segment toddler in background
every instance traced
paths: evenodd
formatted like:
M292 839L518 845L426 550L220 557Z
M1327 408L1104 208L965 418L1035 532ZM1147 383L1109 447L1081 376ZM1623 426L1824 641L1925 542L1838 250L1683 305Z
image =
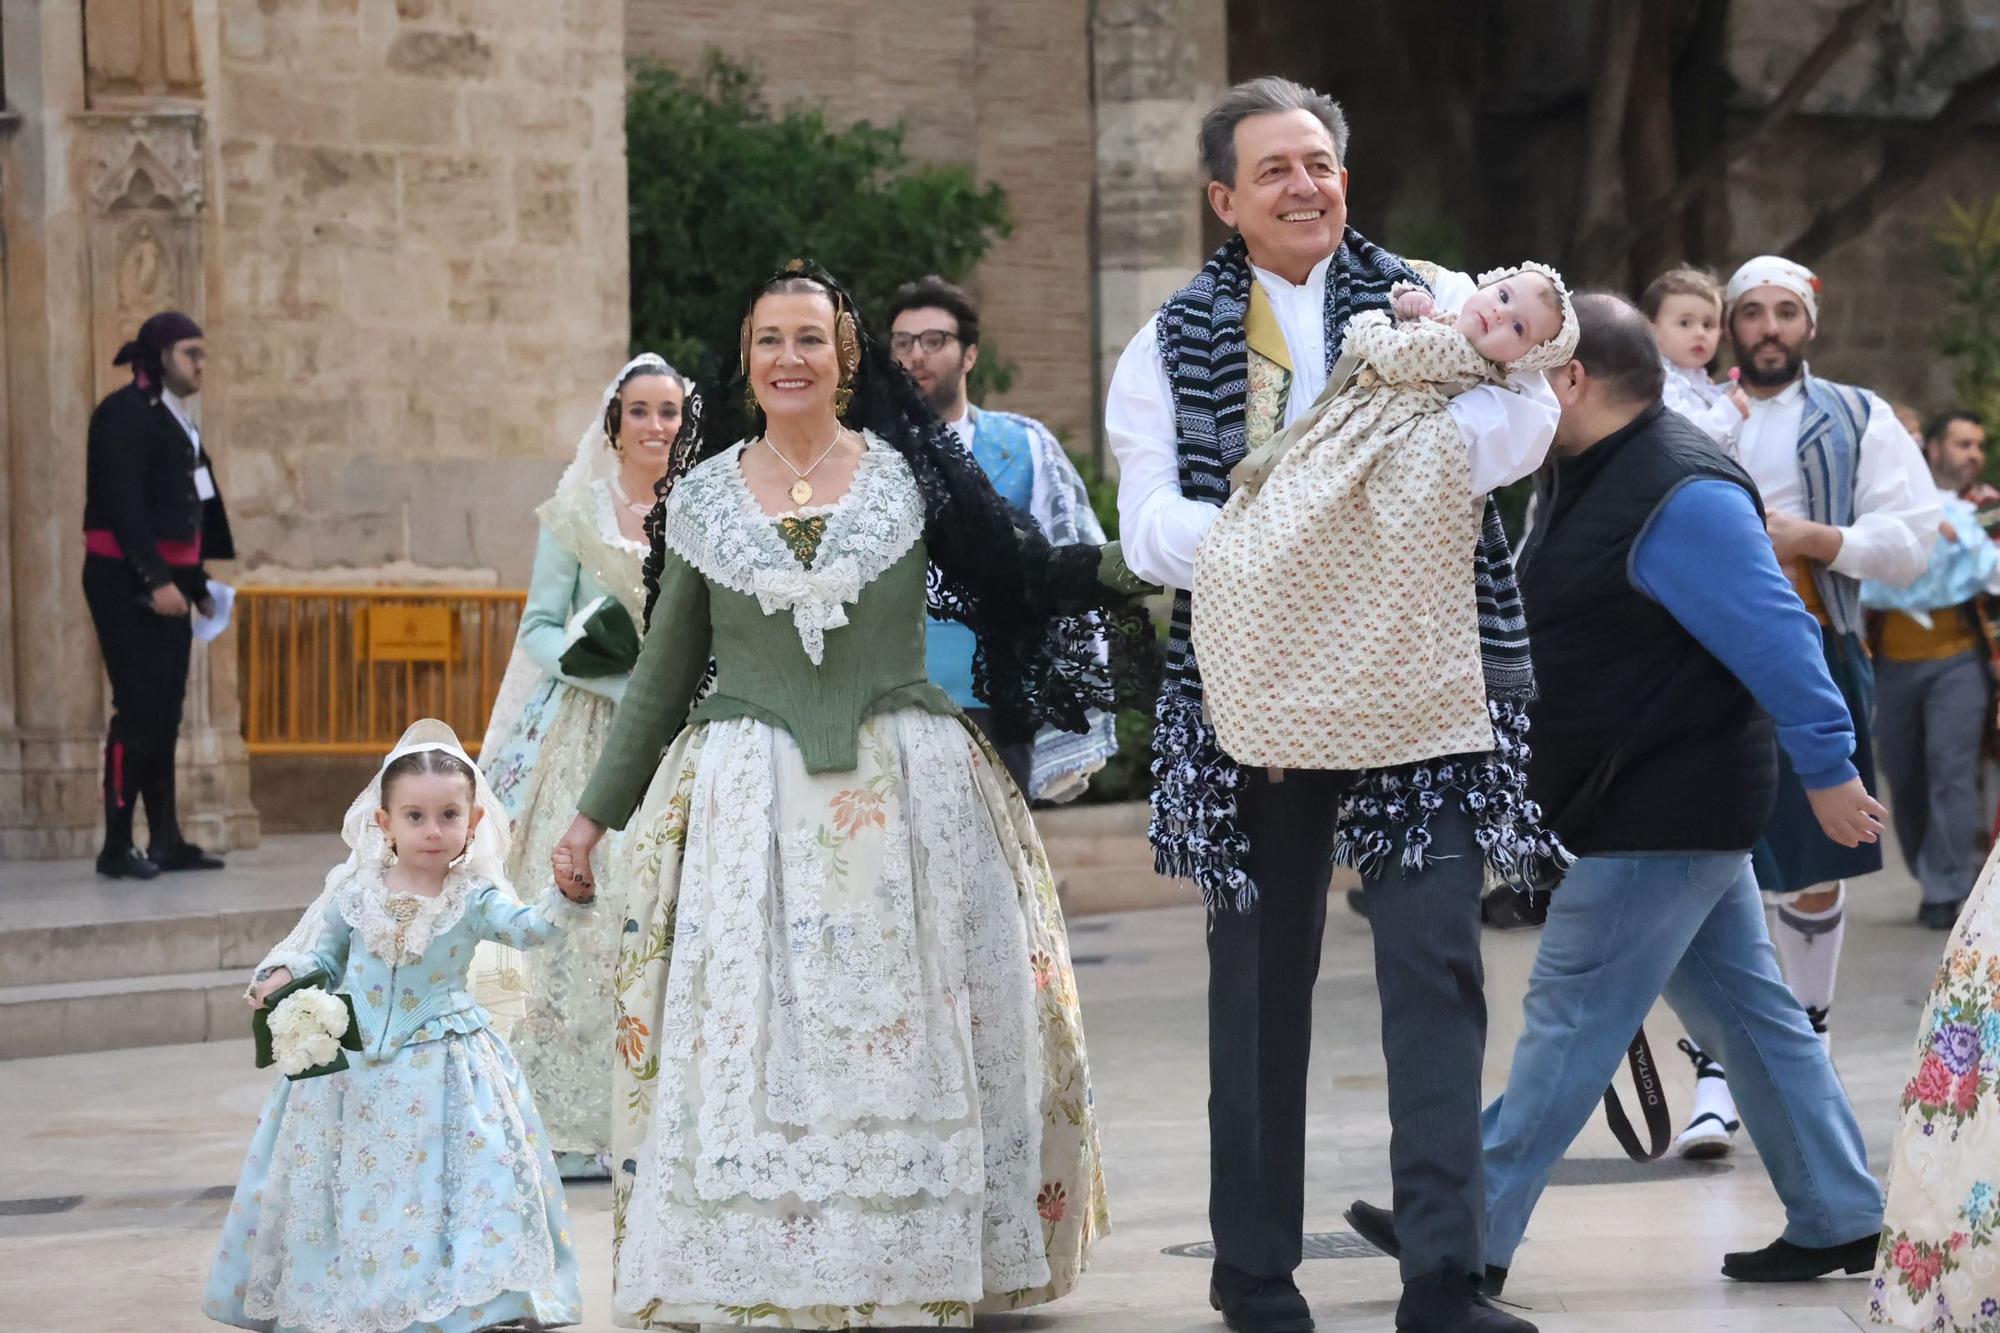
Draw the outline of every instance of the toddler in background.
M1665 272L1646 287L1640 306L1652 324L1666 370L1663 398L1667 406L1690 419L1733 458L1737 436L1750 408L1746 394L1732 383L1712 383L1706 370L1719 344L1723 314L1723 292L1717 279L1706 271L1682 266Z

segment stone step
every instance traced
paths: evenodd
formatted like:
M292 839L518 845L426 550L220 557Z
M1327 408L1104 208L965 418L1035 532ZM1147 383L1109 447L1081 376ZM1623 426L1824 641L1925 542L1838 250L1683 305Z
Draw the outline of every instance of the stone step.
M0 1059L234 1038L248 1034L248 1016L240 997L249 970L294 924L344 850L336 837L279 835L230 860L225 872L169 876L147 883L98 880L89 863L0 863ZM1183 906L1199 900L1191 885L1157 877L1145 835L1147 808L1142 804L1071 807L1036 812L1067 913L1080 917L1127 910Z
M1153 871L1150 855L1138 865L1054 865L1058 894L1066 917L1077 918L1126 911L1188 906L1200 902L1199 893L1191 881L1163 878Z
M0 988L0 1059L6 1059L243 1038L250 1035L250 1014L241 997L246 981L244 968L226 970L138 976L67 983Z
M303 904L221 910L175 916L0 931L0 975L12 990L129 978L227 971L241 978L297 923Z
M1112 835L1066 835L1044 836L1043 844L1052 868L1085 866L1129 866L1151 868L1154 859L1151 845L1143 835L1116 834Z
M165 875L149 882L98 879L90 862L0 865L0 989L249 969L292 928L302 910L320 892L327 869L342 858L346 850L336 837L268 838L260 848L230 857L223 871Z

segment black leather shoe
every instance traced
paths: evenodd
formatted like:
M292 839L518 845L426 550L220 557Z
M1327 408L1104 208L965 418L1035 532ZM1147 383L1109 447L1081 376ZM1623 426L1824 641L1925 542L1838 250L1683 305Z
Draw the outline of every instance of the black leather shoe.
M107 878L120 879L152 880L161 873L161 867L136 848L130 848L122 853L101 853L96 860L96 874Z
M1343 1215L1357 1235L1389 1257L1400 1258L1400 1244L1395 1234L1393 1215L1390 1211L1357 1199ZM1507 1268L1489 1264L1485 1268L1479 1289L1486 1297L1498 1297L1503 1291L1509 1272Z
M1222 1314L1226 1326L1237 1333L1311 1333L1315 1326L1307 1303L1289 1275L1277 1278L1258 1278L1219 1261L1213 1267L1210 1294L1211 1306Z
M1874 1269L1880 1237L1872 1234L1845 1243L1827 1247L1802 1247L1780 1239L1759 1250L1725 1254L1721 1272L1726 1276L1742 1282L1774 1283L1807 1281L1838 1272L1853 1275L1868 1274Z
M1399 1333L1538 1333L1535 1325L1496 1306L1479 1288L1479 1280L1470 1274L1439 1273L1407 1283L1398 1307L1395 1326Z
M1539 929L1546 924L1551 898L1549 891L1539 890L1522 891L1509 887L1501 887L1485 895L1481 902L1481 917L1485 925L1503 931Z
M1393 1215L1390 1211L1356 1199L1342 1215L1358 1236L1389 1257L1400 1257L1400 1244L1395 1234Z
M183 843L171 850L151 854L151 858L162 872L217 870L224 868L224 860L208 854L200 846L190 843Z
M1946 931L1954 927L1964 907L1964 899L1952 902L1923 902L1917 912L1917 922L1928 929Z

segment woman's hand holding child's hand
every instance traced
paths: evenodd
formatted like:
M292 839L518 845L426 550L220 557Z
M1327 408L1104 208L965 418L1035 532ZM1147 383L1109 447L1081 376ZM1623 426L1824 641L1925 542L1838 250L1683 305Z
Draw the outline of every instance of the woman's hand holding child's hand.
M580 813L552 851L551 866L556 884L560 891L573 902L586 903L594 900L595 886L590 870L591 857L597 843L603 835L603 828Z
M269 995L293 981L293 976L289 969L281 966L276 968L261 981L257 983L246 1001L254 1010L263 1008Z

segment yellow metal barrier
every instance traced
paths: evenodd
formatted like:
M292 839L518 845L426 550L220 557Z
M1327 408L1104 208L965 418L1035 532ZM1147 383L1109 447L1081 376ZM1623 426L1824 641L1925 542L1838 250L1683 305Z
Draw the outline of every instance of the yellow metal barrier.
M239 589L237 604L241 702L245 738L251 754L381 754L391 747L412 720L430 715L448 722L475 755L515 640L525 599L523 591L486 589L255 587Z

